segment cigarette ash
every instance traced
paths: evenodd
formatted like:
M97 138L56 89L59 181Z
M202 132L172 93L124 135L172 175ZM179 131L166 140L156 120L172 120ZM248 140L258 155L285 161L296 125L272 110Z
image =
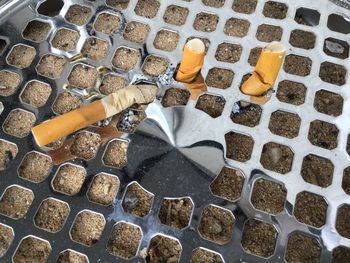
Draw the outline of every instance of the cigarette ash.
M124 112L117 125L117 129L122 132L126 132L128 133L133 132L140 123L144 118L144 112L142 111L131 109L129 109Z

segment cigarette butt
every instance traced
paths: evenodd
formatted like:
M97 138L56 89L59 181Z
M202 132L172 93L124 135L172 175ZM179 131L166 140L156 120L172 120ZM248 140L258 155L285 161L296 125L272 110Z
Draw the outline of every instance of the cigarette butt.
M157 87L153 85L140 85L136 86L134 84L109 95L98 101L92 103L79 109L72 111L40 124L32 128L32 133L37 143L40 147L44 146L61 138L75 132L99 121L112 116L135 104L148 104L154 100L157 92Z
M184 86L191 91L191 98L192 100L196 100L199 96L202 93L207 91L207 87L201 74L199 74L195 80L191 83L184 83Z
M262 51L258 61L255 69L251 77L247 81L242 84L241 91L245 94L255 96L260 96L268 90L273 86L275 82L282 64L285 54L285 49L283 45L279 42L270 42Z
M204 62L205 50L205 46L203 42L199 39L193 39L188 41L184 48L182 59L178 70L175 79L180 82L186 83L190 83L195 80L202 67Z

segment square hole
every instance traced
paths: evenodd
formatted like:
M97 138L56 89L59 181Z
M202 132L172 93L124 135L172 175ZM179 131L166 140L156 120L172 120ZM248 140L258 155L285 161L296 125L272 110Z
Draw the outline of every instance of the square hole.
M262 257L267 258L273 255L275 251L277 235L277 232L274 226L259 220L252 219L252 220L246 222L243 232L242 237L241 244L244 250L249 253Z
M197 248L194 250L192 252L190 260L190 263L194 263L198 262L198 263L202 262L202 263L206 262L217 263L224 263L224 262L221 255L213 251L203 248L199 247L201 248Z
M145 74L156 77L165 73L169 63L169 61L165 58L153 55L149 55L145 60L145 61L142 67L142 70Z
M52 54L43 55L36 67L36 69L38 73L39 74L52 79L56 79L60 77L63 71L66 61L63 57L60 57Z
M4 171L5 170L9 167L11 163L16 157L18 153L18 148L16 144L0 139L0 171Z
M113 168L121 169L127 165L128 142L126 141L117 140L113 140L109 142L107 147L103 156L103 163L108 166L115 167Z
M321 258L321 253L322 249L319 243L316 239L306 235L299 233L295 233L289 236L289 237L285 255L286 262L320 262Z
M32 191L26 188L16 185L12 185L5 189L5 190L1 197L0 202L0 212L1 214L16 220L25 217L34 199L34 195Z
M262 112L262 108L258 105L243 101L239 101L235 103L234 104L230 117L231 119L234 123L250 127L254 127L258 125L259 124Z
M219 174L213 181L210 185L210 189L214 195L230 201L235 201L240 198L243 187L243 186L245 179L243 174L241 171L227 167L223 167Z
M320 13L317 11L312 9L304 8L298 8L296 12L294 20L299 24L310 26L317 26L319 23L320 17Z
M46 16L53 17L58 15L63 7L64 6L64 2L61 0L46 0L40 4L37 10L38 13Z
M285 71L286 72L290 74L301 76L306 76L310 74L312 66L312 60L308 57L300 56L292 54L287 56L286 56L283 67Z
M92 88L95 86L97 80L98 74L96 68L83 64L77 64L75 65L74 65L68 77L68 81L70 85L81 88L85 89Z
M251 157L251 156L253 149L254 143L253 139L249 136L242 134L234 132L230 132L226 134L225 133L226 149L226 157L240 162L244 162L248 161Z
M163 17L164 21L167 23L179 26L184 25L187 19L188 13L189 15L189 11L187 8L175 5L169 5L166 9L166 10Z
M234 76L234 72L228 69L220 68L215 67L210 69L207 74L205 81L207 85L216 88L222 89L226 89L230 87L232 83Z
M241 45L237 44L225 43L225 42L218 45L215 55L216 60L229 63L235 63L239 61L241 56L242 52L243 49Z
M319 120L316 120L312 122L311 121L308 136L309 141L314 145L323 148L330 150L335 149L337 146L337 140L339 131L337 127L333 124Z
M341 59L345 59L349 57L349 44L345 41L329 37L330 38L325 39L323 49L324 53L325 53L329 56L335 57Z
M154 196L153 194L147 191L136 182L132 182L126 189L122 204L124 211L135 216L141 217L145 217L150 211L152 204L153 204Z
M133 69L139 60L140 58L140 52L137 50L124 47L119 47L116 51L112 60L112 64L116 67L125 71L129 71Z
M23 36L24 38L38 43L42 41L46 40L46 39L51 28L50 24L48 23L37 20L33 20L29 22L23 32Z
M123 37L127 40L131 42L134 42L140 44L145 43L148 36L150 30L150 26L149 25L134 21L132 21L127 24L123 34Z
M114 199L116 196L119 189L120 183L118 177L110 174L102 173L100 173L95 176L94 177L87 193L87 196L90 201L96 203L103 205L110 205L113 203Z
M350 32L350 23L348 19L344 14L344 16L340 14L330 14L327 21L327 26L330 30L344 34L349 34Z
M260 158L260 162L264 168L278 173L285 174L291 171L293 160L294 154L292 150L287 146L272 142L269 142L263 146L262 153Z
M23 239L20 242L17 249L13 256L12 261L17 263L20 262L38 262L42 263L47 262L52 249L50 244L48 241L32 236L28 236Z
M76 260L76 263L89 263L87 256L74 250L68 249L59 253L59 255L56 263L67 263L72 262L74 263Z
M246 14L250 14L254 13L257 5L257 0L234 0L232 7L235 12L243 13Z
M193 207L193 201L189 198L164 198L161 205L158 216L161 223L177 229L182 229L188 226L192 215Z
M251 196L251 202L256 209L275 215L283 211L286 199L287 192L283 185L269 180L259 179L254 184Z
M46 83L35 80L34 80L27 83L26 84L22 92L21 91L20 99L25 103L34 107L39 108L44 106L49 98L51 94L52 90L50 85Z
M331 185L333 177L334 166L332 162L331 161L327 159L313 154L309 154L303 158L302 166L301 170L301 174L304 180L309 183L312 184L322 187L327 187Z
M158 31L153 43L154 47L157 49L158 49L166 51L171 51L175 50L178 44L180 37L178 33L176 32L171 31L162 29L163 30Z
M323 197L309 192L305 191L297 194L293 213L296 218L299 222L319 228L323 226L326 222L327 204Z
M130 0L122 0L124 1L116 0L106 0L106 3L107 5L117 9L118 10L122 10L127 8L129 4Z
M189 99L191 94L190 93L188 90L176 88L171 88L166 91L164 96L162 100L162 103L163 107L183 106L185 106L187 103Z
M350 166L345 169L344 168L342 183L342 187L345 193L349 195L350 195ZM349 146L349 137L348 135L347 151L349 155L349 150L348 152Z
M94 26L95 30L103 33L107 35L111 36L119 31L121 23L120 19L118 16L110 14L111 13L100 13L97 17L94 23Z
M297 106L302 104L305 102L306 92L306 88L304 84L288 80L284 80L279 83L277 92L276 97L282 102L288 103Z
M314 33L306 31L295 29L297 30L293 30L290 35L289 42L292 46L299 48L306 49L312 49L315 47L316 37L314 34Z
M267 17L277 19L282 19L286 18L287 13L288 9L287 5L283 3L273 1L269 1L265 3L263 11L264 16Z
M315 95L314 106L317 111L328 115L335 116L335 117L341 115L343 110L343 104L344 100L342 96L336 93L331 92L326 90L318 90Z
M199 97L197 102L195 108L200 110L206 113L213 118L217 118L217 117L221 116L222 113L226 102L224 98L220 96L216 96L207 94L204 94Z
M219 20L219 18L217 15L203 12L197 14L193 24L194 29L198 31L208 32L212 32L215 31Z
M86 131L80 131L74 138L74 140L71 146L70 145L70 150L71 154L77 157L85 160L89 160L95 158L96 155L98 150L101 143L101 138L99 134L94 133Z
M142 237L142 232L139 226L124 222L119 222L114 226L107 245L107 251L112 255L126 259L130 259L136 256Z
M242 37L246 36L249 30L250 26L250 25L249 21L242 19L235 18L231 18L227 20L224 27L224 33L229 36L236 37Z
M127 86L128 82L127 81L124 77L118 75L110 74L106 74L103 78L101 86L99 88L100 92L105 95L107 95L115 92L118 90L123 88Z
M8 134L14 136L18 138L23 138L29 135L32 127L33 127L36 121L36 118L34 114L30 112L18 108L11 111L6 118L3 124L3 131Z
M55 191L71 196L78 194L84 182L85 178L87 175L86 171L83 167L68 163L64 164L58 168L57 172L54 177L52 182L52 186Z
M70 209L68 204L57 199L51 198L47 198L41 203L39 208L35 215L34 220L35 225L39 228L43 229L49 232L56 233L62 229L70 213Z
M350 227L348 223L349 222L350 214L350 205L346 204L345 204L338 208L336 220L336 229L339 234L344 237L348 239L350 239Z
M217 244L222 245L226 244L232 239L233 226L235 222L235 219L231 211L222 208L217 206L209 205L203 209L200 220L199 224L198 231L202 238L208 240Z
M22 80L19 74L9 71L5 70L1 70L0 73L0 87L1 85L0 92L0 96L2 96L6 97L11 95L14 94Z
M339 263L346 262L350 257L350 248L345 247L341 246L339 246L334 249L332 253L332 263Z
M301 121L300 117L296 114L279 110L272 113L270 118L269 127L270 131L274 134L288 138L292 139L298 136L300 127Z
M35 183L39 183L45 180L49 174L53 166L53 164L51 158L47 155L34 151L27 153L23 159L18 169L18 175L22 178L30 181Z
M14 233L13 228L3 224L0 224L0 231L1 241L0 254L0 258L4 256L11 245L13 241L14 237Z
M223 6L225 2L225 0L202 0L202 3L207 6L218 8Z
M65 92L60 93L57 97L53 104L52 109L56 114L63 114L79 108L83 103L83 102L82 98L74 94L67 91L63 91Z
M160 6L160 2L157 0L138 0L134 10L137 15L142 16L148 18L153 18L156 16Z
M146 258L146 262L179 262L182 249L180 242L176 239L169 237L161 235L156 235L151 239L149 247Z
M257 30L256 37L259 41L265 42L280 41L282 37L283 31L283 30L281 27L272 25L264 24L260 25L259 25Z
M70 235L72 240L83 245L91 247L96 244L99 240L105 227L106 221L103 215L89 210L84 210L78 214L75 219L70 231Z
M101 39L95 38L96 37L91 37L87 39L86 40L82 48L81 53L86 57L96 61L101 60L105 58L107 54L109 46L107 42Z
M65 18L68 22L76 25L81 26L85 25L89 20L91 16L92 12L90 8L88 7L76 4L71 6L70 6L65 16Z
M6 58L8 64L21 69L28 68L32 63L36 55L36 50L32 47L20 44L19 44L15 46L11 49L11 50Z
M74 50L76 47L80 37L80 35L78 32L68 29L65 28L57 30L51 42L53 47L68 52Z
M253 67L255 67L261 54L262 49L261 47L257 47L252 49L251 49L248 59L248 63Z
M319 77L325 82L340 86L344 85L346 82L347 71L345 67L341 65L336 64L329 62L322 62L320 66Z

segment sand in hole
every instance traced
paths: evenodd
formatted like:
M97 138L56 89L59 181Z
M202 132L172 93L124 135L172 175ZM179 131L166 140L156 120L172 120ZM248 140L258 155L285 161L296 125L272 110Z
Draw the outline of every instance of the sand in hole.
M9 64L21 69L29 67L33 61L36 55L36 50L32 47L19 44L20 45L17 45L12 49L7 57L7 61Z
M302 166L301 170L301 174L304 180L309 183L312 184L322 187L328 187L332 182L334 167L333 163L329 160L325 158L313 154L309 154L303 158Z
M226 134L225 133L226 149L226 157L240 162L244 162L248 161L251 157L252 152L254 144L254 143L253 139L249 136L242 134L234 132L230 132Z
M182 106L186 105L190 97L190 93L188 90L176 88L171 88L166 91L162 101L163 108L164 107Z
M104 205L108 205L112 204L114 199L116 196L119 189L120 183L120 182L117 176L114 176L109 174L103 173L99 173L94 177L90 187L87 193L87 195L90 201Z
M287 146L281 144L273 143L275 142L270 142L266 144L265 144L262 150L262 152L260 158L260 162L264 168L278 173L284 174L290 171L292 166L294 154L292 150Z
M74 94L67 91L64 91L58 95L52 107L53 111L57 114L63 114L76 109L80 107L82 105L83 101L80 97Z
M180 229L187 227L190 221L193 208L193 204L190 198L178 198L176 199L164 198L161 205L159 212L159 218L162 224L168 225L168 226Z
M70 6L65 16L65 18L68 22L76 25L81 26L87 23L92 13L90 8L80 5L76 4L71 6Z
M262 112L262 109L259 105L244 101L239 101L234 104L234 106L230 116L231 119L234 123L250 127L254 127L258 125L259 124Z
M18 108L11 111L6 118L3 124L3 131L8 134L9 134L18 138L22 138L25 137L30 134L31 129L34 125L36 121L36 118L34 114L30 112Z
M304 103L305 101L306 92L306 88L304 84L288 80L284 80L279 83L277 92L276 96L281 102L288 103L294 105L300 105Z
M55 233L62 229L70 212L70 209L68 204L59 200L52 198L48 198L43 201L40 206L34 218L35 225L38 227L50 232Z
M115 256L121 257L125 259L130 259L137 255L136 254L142 238L142 233L139 227L135 225L124 222L118 222L113 228L113 230L107 244L107 251L111 254Z
M49 174L53 165L52 162L51 158L47 155L35 151L29 152L31 153L26 154L22 161L21 165L19 167L18 172L19 176L30 181L35 183L39 183L45 180Z
M32 203L34 199L34 195L32 191L28 189L15 185L12 185L6 189L0 201L0 213L9 217L15 219L23 218L26 214Z
M222 113L226 102L224 98L220 96L217 96L206 94L199 96L196 106L194 107L206 113L210 116L214 118L220 117Z
M300 117L296 114L279 110L272 113L270 118L269 127L270 131L274 134L285 137L290 138L294 138L298 136L300 127L301 121Z
M18 148L16 144L0 139L0 171L6 170L7 168L15 158L16 157L18 152Z
M29 262L42 263L46 263L51 252L51 247L49 242L45 240L43 240L33 236L28 236L21 241L18 248L15 253L13 257L13 262L16 263Z
M147 256L146 258L146 262L148 263L173 262L178 262L179 260L182 248L178 240L168 237L160 235L156 235L158 236L153 237L150 243Z
M54 190L70 196L77 194L80 190L84 182L86 175L86 171L83 167L67 163L60 166L52 182L52 187L53 185Z
M297 220L302 223L313 226L318 228L323 226L326 221L326 214L328 205L322 196L305 191L297 194L293 213Z
M126 212L136 216L142 217L146 216L149 212L151 208L154 199L154 195L148 192L141 187L138 183L135 182L130 184L127 188L122 204L123 208Z
M231 239L235 219L230 211L213 205L209 205L203 209L199 225L198 230L202 238L209 240L217 244L222 245L228 243Z
M49 78L55 79L59 78L62 73L63 70L66 63L65 59L52 54L47 54L49 55L44 55L39 62L36 68L39 74Z
M29 22L23 32L23 37L34 42L40 42L45 40L51 28L50 24L38 20L34 20Z
M228 200L233 201L237 200L241 195L242 190L244 182L244 176L239 170L233 169L227 167L223 167L219 174L213 181L210 186L210 188L213 194L220 197Z
M98 213L88 210L84 210L77 215L70 231L70 234L73 241L80 243L87 246L92 246L98 242L104 229L106 222L104 216Z
M1 70L3 71L0 71L0 96L9 96L13 94L15 92L21 81L21 76L16 73L5 70Z
M277 214L283 211L287 193L283 185L269 180L260 179L254 183L254 187L252 191L251 200L252 203L255 208L271 214Z
M23 102L33 106L37 108L42 107L45 105L48 99L51 94L52 90L50 85L39 81L34 80L27 83L23 91L20 96Z
M213 251L201 248L198 248L193 251L191 256L190 263L223 263L223 261L219 254Z

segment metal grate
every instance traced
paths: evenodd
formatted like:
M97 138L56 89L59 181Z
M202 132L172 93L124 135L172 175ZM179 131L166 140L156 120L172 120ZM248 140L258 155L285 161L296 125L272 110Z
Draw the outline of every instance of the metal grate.
M183 47L189 38L196 37L207 39L208 47L205 64L202 73L209 87L209 94L215 97L209 102L224 108L212 119L195 101L189 100L184 107L163 107L161 102L168 88L184 88L175 81L168 85L163 85L158 97L146 110L147 118L134 134L123 133L122 139L129 140L127 166L122 169L111 168L102 161L108 143L99 146L96 156L90 160L76 159L70 162L85 168L87 175L78 194L69 196L55 192L51 184L60 166L54 165L43 182L34 183L18 176L18 170L25 155L33 150L44 152L35 146L31 135L18 138L9 134L4 127L0 131L0 140L18 145L18 153L5 171L1 171L0 193L13 184L32 190L35 197L25 217L17 221L0 214L0 222L14 229L14 239L2 260L9 263L23 237L31 235L50 242L52 250L47 262L55 262L60 252L70 249L85 254L91 262L125 261L108 253L106 249L115 224L126 221L140 228L143 236L136 255L131 261L138 262L142 260L141 254L150 246L156 235L165 235L178 241L181 245L180 262L189 262L193 251L200 247L219 253L226 262L284 262L288 242L294 233L304 234L317 240L321 249L319 257L322 262L330 262L335 247L342 246L350 248L350 236L336 226L338 210L343 204L350 204L350 197L344 193L343 170L348 167L350 159L347 151L350 116L348 83L349 55L349 35L346 31L347 20L341 18L345 10L326 0L315 3L300 0L290 1L281 0L277 9L271 1L258 1L253 12L240 13L231 9L234 1L160 1L155 17L149 18L137 15L134 10L139 0L130 0L126 9L119 11L99 1L68 0L64 3L57 16L49 17L46 9L36 12L43 1L26 1L16 6L15 1L5 2L2 11L3 15L0 36L8 44L3 48L0 59L2 70L17 73L20 77L20 83L13 95L0 96L4 109L0 116L2 125L12 109L19 108L34 113L37 124L53 116L52 105L58 95L68 88L70 93L87 103L100 96L98 88L107 69L129 81L145 71L144 64L150 54L160 57L173 68L179 63ZM251 51L264 46L270 37L279 39L285 44L288 54L275 86L276 96L261 107L247 104L250 99L239 91L241 79L252 71ZM106 223L100 239L91 247L73 241L69 233L79 212L89 210L104 216ZM53 234L35 226L34 217L42 201L50 197L69 204L70 212L61 231ZM210 241L201 224L202 212L213 207L223 208L222 212L234 220L231 238L224 244ZM190 214L189 226L179 229L162 224L158 216L163 198L180 198L189 197L194 207ZM112 206L103 206L90 201L86 195L95 174L104 173L118 176L121 185ZM283 211L274 215L250 200L261 178L278 183L275 193L282 201L286 192ZM153 197L149 214L143 217L138 217L124 211L125 202L133 202L126 193L134 181ZM22 89L33 79L49 84L52 91L44 107L36 108L23 102ZM224 196L212 183L225 165L241 178L242 188L235 197ZM73 67L80 63L94 67L97 71L96 86L86 89L67 87ZM85 40L91 36L106 41L109 46L106 57L98 61L78 59ZM140 51L140 56L133 70L126 72L111 65L117 47L127 47ZM38 74L38 63L46 53L65 58L65 65L59 77L53 78ZM8 60L13 47L18 43L35 48L36 54L29 67L21 69ZM79 39L70 52L63 52L50 44L58 29L63 27L79 33ZM132 20L149 26L146 44L131 42L123 38L123 31ZM50 29L40 44L21 34L28 23L34 19L50 25ZM87 14L87 24L80 26L73 25L64 19L70 7L76 3L91 8L91 15ZM95 30L98 14L110 14L119 18L119 28L110 36ZM164 22L163 16L170 5L181 6L188 15L183 25L175 25ZM223 43L233 44L242 53L230 63L216 58L217 48ZM263 239L256 245L252 240L260 228L277 235L276 242L272 241L272 248L262 248L261 243L269 243L269 239ZM161 30L167 30L179 40L176 47L174 41L165 46L153 42ZM308 162L315 166L322 166L326 182L321 182L306 173ZM330 110L319 97L320 90L336 93L324 95L328 101L338 95L336 110ZM202 19L197 28L204 28L205 32L196 30L193 24L203 12L216 21L207 24ZM317 222L302 216L309 211L316 213ZM314 155L326 161L313 164L310 155ZM264 222L255 231L251 219ZM306 35L312 39L306 43L297 41ZM247 116L238 120L236 114L243 114L246 109ZM203 3L215 2L219 7L206 6ZM228 19L234 27L224 29ZM309 206L298 203L302 202L310 199ZM287 81L293 81L292 86L283 86ZM324 122L320 129L316 119ZM307 200L305 192L314 194ZM340 73L335 77L331 72L335 70ZM294 130L284 130L289 124ZM327 215L323 221L322 208ZM292 41L293 32L298 36ZM340 103L344 107L339 113ZM155 46L171 51L156 49ZM274 34L265 31L273 29ZM349 211L345 218L349 221ZM316 204L319 209L312 209Z

